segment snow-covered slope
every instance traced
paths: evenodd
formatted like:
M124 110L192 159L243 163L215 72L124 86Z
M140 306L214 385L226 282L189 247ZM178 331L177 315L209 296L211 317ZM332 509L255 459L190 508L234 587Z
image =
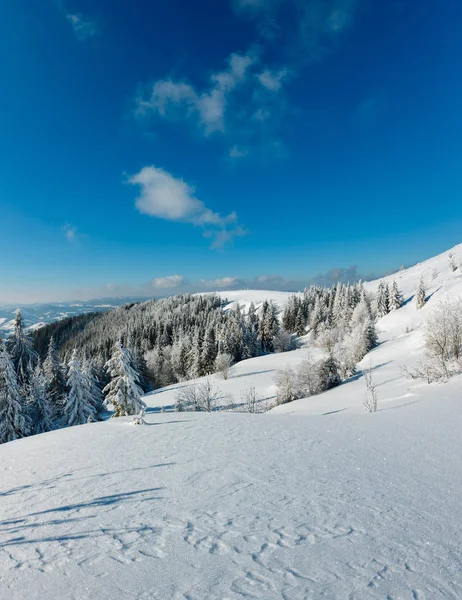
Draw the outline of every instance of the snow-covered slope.
M0 597L20 600L38 597L54 600L127 599L144 600L325 599L459 599L462 595L462 522L459 511L462 494L462 462L460 394L462 377L455 377L444 385L406 380L400 367L413 365L422 354L422 320L442 298L462 297L462 270L451 271L446 253L386 279L396 279L407 301L403 308L379 320L380 342L359 367L371 364L379 395L379 412L370 415L363 410L364 382L361 374L330 392L279 407L264 415L228 413L205 414L160 412L160 406L171 407L181 383L148 395L147 426L133 426L128 418L86 425L0 445ZM212 377L226 401L239 401L242 391L254 386L261 399L274 397L274 374L286 364L297 365L308 350L249 359L234 366L227 381ZM282 310L289 294L246 291L221 294L245 306L271 297ZM428 288L428 304L419 312L412 299L422 275ZM458 265L462 245L452 250ZM366 284L373 291L378 281Z
M458 382L415 404L371 415L340 413L321 416L217 414L147 414L147 426L131 426L128 419L81 426L0 446L0 597L16 600L43 598L50 600L185 600L200 600L338 598L460 599L462 568L460 502L462 494L460 431L462 424Z

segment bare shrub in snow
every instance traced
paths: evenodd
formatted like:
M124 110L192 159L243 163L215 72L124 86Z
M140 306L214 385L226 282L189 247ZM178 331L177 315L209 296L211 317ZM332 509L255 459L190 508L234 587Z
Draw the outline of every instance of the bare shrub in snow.
M246 411L250 413L255 413L260 412L259 408L259 404L260 400L256 392L255 386L252 386L247 389L241 391L241 400L243 404Z
M215 366L216 372L223 378L221 379L227 380L229 376L229 371L233 363L233 358L230 354L226 353L221 353L216 356L215 362Z
M180 388L175 397L175 402L174 409L177 412L192 411L200 411L211 412L219 408L219 404L224 398L218 387L216 387L208 377L200 383Z
M186 385L182 387L176 392L175 397L175 401L174 408L175 412L194 411L200 410L199 406L198 387L196 383L191 385Z
M378 401L378 397L377 386L373 380L372 373L372 367L373 366L369 365L368 369L365 370L364 375L366 387L365 398L363 404L366 411L372 413L377 411Z

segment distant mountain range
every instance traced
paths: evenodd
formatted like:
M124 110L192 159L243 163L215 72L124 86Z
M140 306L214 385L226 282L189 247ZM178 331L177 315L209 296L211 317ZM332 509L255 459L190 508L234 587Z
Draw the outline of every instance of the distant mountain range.
M45 325L67 317L71 317L90 312L100 312L107 311L128 303L144 301L149 298L131 297L126 298L103 298L85 301L76 301L66 302L30 304L22 306L24 319L27 327L30 329L37 329ZM9 304L0 305L0 331L7 335L11 332L14 326L14 322L15 312L18 306Z

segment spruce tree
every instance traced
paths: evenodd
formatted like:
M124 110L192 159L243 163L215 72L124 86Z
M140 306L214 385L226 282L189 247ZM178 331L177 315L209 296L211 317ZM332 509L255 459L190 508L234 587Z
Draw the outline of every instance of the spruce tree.
M214 366L215 361L217 354L217 346L215 336L215 331L213 326L209 326L206 331L202 348L201 364L205 374L210 374L215 371Z
M105 403L114 405L115 417L133 415L138 414L142 408L146 406L141 397L142 391L138 384L138 375L133 369L128 351L123 346L118 342L114 345L112 357L106 364L106 368L111 377L111 381L103 390L106 396Z
M91 405L93 409L93 413L92 416L94 420L99 419L105 411L103 395L98 383L94 365L90 359L84 359L82 367L82 371L86 381L86 384L89 395Z
M418 310L424 307L424 306L426 302L426 292L423 278L420 279L420 280L418 289L416 295L416 307Z
M319 391L326 391L340 385L341 381L339 373L339 367L338 363L331 353L326 359L321 361L319 367L318 373L319 381Z
M401 308L403 303L403 298L401 293L396 282L397 281L393 281L392 287L390 295L390 310L392 311L397 310Z
M38 362L38 357L37 353L33 348L33 343L31 338L26 332L21 308L16 310L14 331L7 344L9 354L14 367L22 394L26 393L33 372Z
M17 376L10 356L2 341L0 339L0 443L3 443L27 436L30 431L30 424L25 412L21 395Z
M75 349L69 362L68 367L68 376L67 383L68 391L67 400L64 409L64 417L66 425L71 426L81 425L88 422L89 417L93 417L94 411L92 404L92 399L88 385L88 380L82 370L76 349Z
M45 375L47 379L48 389L50 400L50 406L52 413L52 417L55 421L60 419L66 400L66 379L63 367L59 359L55 341L53 335L49 342L47 356L43 365Z
M382 282L378 285L377 298L377 313L379 318L383 317L390 312L389 299L389 292L388 285Z
M54 429L53 414L48 386L48 381L42 369L37 365L31 380L29 395L29 403L32 414L32 434L38 434L44 433Z

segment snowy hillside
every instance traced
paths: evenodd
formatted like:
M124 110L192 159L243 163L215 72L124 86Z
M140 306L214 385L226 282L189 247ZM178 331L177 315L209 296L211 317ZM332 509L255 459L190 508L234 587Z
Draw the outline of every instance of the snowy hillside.
M402 366L413 367L423 354L423 320L445 298L462 298L462 246L385 279L390 284L395 278L404 296L404 307L378 320L379 345L361 361L357 375L328 392L282 405L265 414L170 412L178 392L194 382L179 383L144 396L148 406L145 426L134 426L130 417L74 427L0 445L0 596L20 600L40 597L55 600L166 600L303 599L459 599L462 595L462 521L459 516L462 493L462 414L460 406L461 375L436 385L405 378ZM276 372L288 364L297 367L309 350L305 349L248 359L233 366L226 381L213 374L209 380L219 389L222 406L236 404L252 386L260 399L274 402ZM245 290L220 294L244 307L271 298L281 311L291 294ZM378 393L378 413L365 413L363 406L365 387L362 370L370 365ZM414 296L422 276L427 290L427 304L416 311ZM366 283L366 288L374 292L381 281ZM310 348L315 357L322 354L321 348Z
M460 598L462 579L460 499L462 494L460 383L454 382L418 403L395 410L382 410L374 415L339 413L315 417L297 415L183 414L147 414L148 426L130 426L129 419L69 428L0 446L2 515L0 530L0 597L21 600L40 597L50 600L154 600L212 600L254 598L266 600L312 598L389 598L430 600Z

